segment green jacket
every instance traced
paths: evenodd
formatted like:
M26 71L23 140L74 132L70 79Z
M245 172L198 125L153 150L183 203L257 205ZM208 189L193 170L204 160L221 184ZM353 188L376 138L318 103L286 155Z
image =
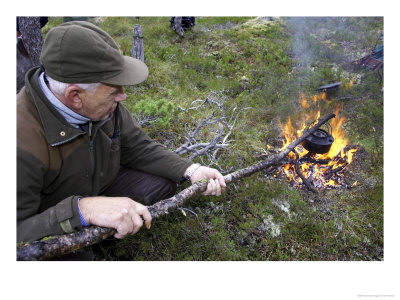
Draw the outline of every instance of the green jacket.
M179 156L149 138L123 106L119 105L117 122L114 114L112 118L105 121L91 122L88 133L69 125L43 94L38 82L39 68L28 70L25 86L17 96L17 242L26 242L39 239L46 236L66 233L82 229L77 202L79 197L100 195L113 181L121 165L168 178L178 183L186 169L192 162Z

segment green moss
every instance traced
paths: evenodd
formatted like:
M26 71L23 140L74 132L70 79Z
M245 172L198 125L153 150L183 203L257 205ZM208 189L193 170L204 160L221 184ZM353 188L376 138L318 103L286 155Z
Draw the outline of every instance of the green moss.
M371 51L383 30L383 18L348 17L342 18L279 18L270 20L252 17L196 17L196 26L187 31L182 40L170 27L168 17L140 17L139 22L142 28L145 59L150 71L148 79L142 85L126 88L128 100L124 104L132 114L139 113L163 116L164 122L156 122L144 128L153 138L180 146L184 141L185 126L197 123L210 115L211 109L193 110L187 113L177 109L178 105L187 108L195 99L205 100L211 92L225 98L226 108L251 108L241 114L231 135L232 151L220 152L220 166L234 170L251 165L261 159L259 155L267 153L267 143L277 149L281 146L278 120L286 120L290 115L295 125L300 119L298 98L301 92L311 99L319 86L342 80L342 86L330 103L321 103L322 113L334 111L338 104L342 107L341 116L348 118L343 127L351 144L360 146L360 155L349 170L351 181L358 180L359 185L351 189L325 190L315 194L293 187L283 178L266 176L261 172L229 186L226 192L221 198L195 197L184 204L198 215L183 216L179 210L154 221L151 230L142 230L134 236L120 241L110 239L95 246L96 259L118 260L383 260L383 104L382 81L376 73L350 65L352 61ZM130 55L133 27L137 22L136 18L103 17L91 19L114 37L124 54ZM62 22L62 18L51 18L43 33ZM354 85L348 89L343 87L354 79Z

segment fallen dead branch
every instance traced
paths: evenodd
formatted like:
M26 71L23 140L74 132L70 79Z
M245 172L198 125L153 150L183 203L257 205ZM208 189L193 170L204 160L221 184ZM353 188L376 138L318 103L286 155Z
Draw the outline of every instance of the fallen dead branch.
M115 233L115 229L96 226L90 226L78 232L51 237L45 240L35 241L23 245L17 246L17 260L48 260L52 258L68 254L82 248L99 242ZM304 131L302 136L294 141L280 153L270 158L246 168L234 172L224 176L225 182L229 183L251 175L261 170L280 164L283 159L298 145L306 138L321 126L336 115L331 113L323 118L314 126ZM184 202L193 196L201 193L206 190L207 182L200 182L194 184L172 197L158 202L148 207L153 219L153 220L159 217L167 214L172 210L176 209L182 206Z
M204 165L217 167L223 175L233 170L223 170L219 163L217 156L218 152L222 150L232 150L229 148L234 141L229 139L233 131L239 116L243 111L250 109L249 107L243 108L225 106L225 99L222 93L216 92L211 92L205 100L198 99L192 102L189 108L178 107L181 111L188 112L201 109L214 109L209 117L199 122L195 128L184 128L187 133L185 137L186 142L173 152L182 155L187 153L189 159L194 160L196 157ZM204 133L212 133L214 136L211 141L207 142L202 141Z

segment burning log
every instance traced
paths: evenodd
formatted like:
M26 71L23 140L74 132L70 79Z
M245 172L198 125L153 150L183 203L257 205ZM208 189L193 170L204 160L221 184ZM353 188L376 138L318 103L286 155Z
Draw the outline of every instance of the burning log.
M296 172L300 177L302 181L310 191L315 192L315 191L311 184L304 176L300 170L299 165L299 155L295 149L293 149L293 153L294 153L296 157L295 166L295 170ZM312 176L309 177L312 178Z
M97 243L114 234L116 229L96 226L90 226L78 232L51 237L43 240L35 241L22 245L17 246L17 260L49 260L55 257L65 255L87 246ZM303 132L302 136L297 139L287 146L283 151L269 159L263 161L246 168L234 172L224 176L225 182L228 183L251 175L261 170L277 165L306 138L315 131L322 125L331 119L335 117L335 114L330 113L320 120L317 124ZM193 196L201 193L205 191L207 186L207 182L198 182L183 190L175 196L158 202L148 207L153 219L155 219L167 214L172 210L179 208L187 200Z
M345 136L346 132L341 128L346 119L345 117L336 117L329 125L325 126L325 130L321 128L305 139L303 143L296 148L298 158L294 152L288 155L288 162L279 167L278 171L274 175L282 174L295 186L299 187L306 186L310 191L310 186L317 188L336 188L340 186L348 187L344 182L344 178L341 172L348 165L352 162L352 157L358 148L351 147L347 147L348 141ZM286 124L280 124L284 138L283 143L283 149L298 136L302 135L302 130L295 130L289 118ZM304 122L302 128L307 128L307 122L313 124L312 117L319 119L320 109L316 114L306 111L303 115ZM299 98L299 103L303 109L307 110L310 106L305 96L302 93ZM339 116L341 106L337 104L334 115ZM312 99L314 102L325 99L314 96Z
M299 160L299 164L306 163L311 163L318 164L322 165L329 164L330 160L324 159L317 159L309 157L303 156L305 157L300 158Z

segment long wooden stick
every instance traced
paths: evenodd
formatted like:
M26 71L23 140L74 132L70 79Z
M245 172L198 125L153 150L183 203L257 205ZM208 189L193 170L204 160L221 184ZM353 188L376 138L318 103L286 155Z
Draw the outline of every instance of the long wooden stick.
M80 231L68 234L55 236L45 240L35 241L17 247L17 260L47 260L70 253L82 248L99 242L116 233L115 229L96 226L91 226L85 228ZM288 155L291 151L305 139L322 125L335 116L335 114L331 113L320 119L317 124L303 132L302 136L294 141L280 153L270 158L246 168L234 172L224 176L225 182L228 183L253 174L268 167L278 165L282 159ZM153 219L155 219L166 214L170 211L182 206L184 202L193 196L201 193L205 191L207 187L206 181L194 184L172 197L158 202L148 207Z

